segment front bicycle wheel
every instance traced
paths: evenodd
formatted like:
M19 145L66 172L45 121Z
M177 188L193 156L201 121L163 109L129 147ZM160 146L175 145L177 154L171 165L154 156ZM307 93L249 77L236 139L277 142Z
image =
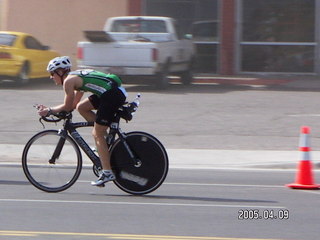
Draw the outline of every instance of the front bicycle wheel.
M23 151L22 162L23 169L26 176L30 183L40 190L47 192L58 192L66 190L74 184L80 175L82 167L82 157L79 148L73 139L68 135L65 137L61 136L57 130L46 130L34 135L27 143Z
M140 164L134 165L133 161L121 140L117 139L110 150L111 157L110 158L112 168L116 176L116 180L114 182L119 188L128 193L136 195L140 195L149 193L157 189L164 181L167 175L169 162L167 154L165 149L159 140L158 140L153 136L147 133L141 132L131 132L126 134L126 141L134 155L140 162Z

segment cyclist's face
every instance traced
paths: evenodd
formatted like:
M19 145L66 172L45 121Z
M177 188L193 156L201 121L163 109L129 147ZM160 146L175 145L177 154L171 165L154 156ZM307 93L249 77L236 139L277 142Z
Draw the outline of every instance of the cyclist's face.
M58 85L62 85L62 80L58 73L56 72L58 71L53 71L55 72L50 72L50 79L54 80L55 84Z

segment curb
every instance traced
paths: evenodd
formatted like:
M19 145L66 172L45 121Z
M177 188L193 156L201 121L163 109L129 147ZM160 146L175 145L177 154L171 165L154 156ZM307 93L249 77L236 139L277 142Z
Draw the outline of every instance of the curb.
M283 151L261 150L223 150L201 149L167 149L168 157L169 155L170 168L195 169L295 169L299 160L300 154L298 151ZM23 145L5 144L0 144L0 165L15 165L20 164L22 152L24 147ZM312 151L312 159L320 159L320 151ZM83 161L84 165L92 163L82 151ZM315 168L320 168L320 163L314 164Z
M213 76L195 76L192 83L197 84L209 84L230 85L249 85L256 86L277 85L284 85L292 82L295 80L287 79L276 79L266 78L244 77L233 77ZM180 78L178 77L170 77L170 82L173 83L180 83Z
M242 86L265 87L282 87L295 90L316 91L320 90L320 78L318 79L314 77L306 76L302 76L299 78L296 76L290 77L289 75L287 78L283 77L259 77L231 76L226 76L204 75L195 75L192 84L205 84L233 86ZM171 83L180 83L180 78L172 76L170 79Z
M195 77L194 80L195 83L208 83L213 84L234 85L254 85L258 86L273 85L281 85L289 83L293 81L294 80L284 79L273 79L253 78L241 78L221 77Z

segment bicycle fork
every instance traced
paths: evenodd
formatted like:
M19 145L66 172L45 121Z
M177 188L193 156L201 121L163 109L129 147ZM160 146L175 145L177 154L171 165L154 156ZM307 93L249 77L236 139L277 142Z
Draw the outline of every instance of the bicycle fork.
M66 130L59 130L58 135L60 135L60 138L56 147L52 156L49 160L50 165L51 164L55 164L57 158L58 159L60 156L61 152L66 140L66 136L67 134Z

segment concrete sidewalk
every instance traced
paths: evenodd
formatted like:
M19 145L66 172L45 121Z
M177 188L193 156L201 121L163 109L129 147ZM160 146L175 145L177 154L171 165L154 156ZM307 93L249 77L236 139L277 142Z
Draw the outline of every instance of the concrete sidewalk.
M265 75L245 76L241 75L237 76L226 76L207 74L199 74L195 76L193 82L197 84L208 84L231 85L242 85L257 86L274 87L278 87L290 89L295 90L310 90L315 91L320 90L320 77L310 75L304 76L303 75L299 76L283 75L279 76Z
M206 169L295 169L300 159L300 155L299 151L282 151L260 150L255 151L247 150L221 150L199 149L167 149L170 163L170 168ZM0 147L0 164L20 164L22 152L24 147L23 145L3 144ZM318 163L320 159L320 151L311 152L311 161L313 161L315 168L319 168ZM82 155L84 160L84 164L91 164L90 160L89 160L82 151Z
M167 149L171 168L191 168L216 169L220 168L227 169L237 168L248 169L266 168L275 169L295 169L300 159L300 154L298 150L286 151L258 150L225 150L203 149ZM312 76L269 76L265 75L255 76L229 76L207 75L197 75L194 82L200 84L244 85L268 87L284 90L303 91L320 91L320 77ZM0 164L20 164L24 145L6 144L0 145ZM311 161L315 164L315 169L320 168L320 152L315 151L311 153ZM85 163L90 163L84 153L83 155Z

